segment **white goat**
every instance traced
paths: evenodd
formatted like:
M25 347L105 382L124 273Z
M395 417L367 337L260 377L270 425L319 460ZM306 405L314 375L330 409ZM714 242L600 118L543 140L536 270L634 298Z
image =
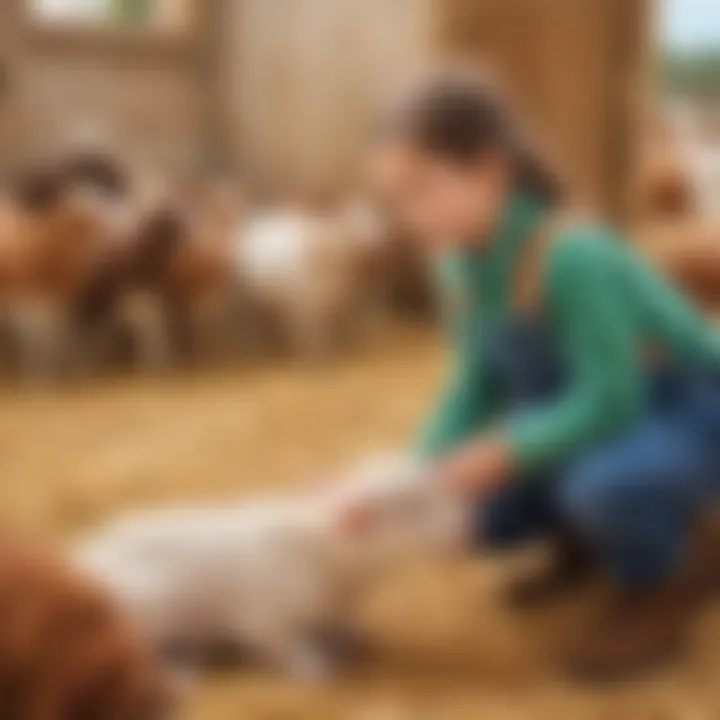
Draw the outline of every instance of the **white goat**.
M323 643L322 638L354 638L353 607L360 591L382 571L395 567L403 560L458 547L465 532L461 503L414 462L406 458L388 457L369 462L351 471L335 487L302 495L207 507L170 509L137 517L110 527L78 548L77 559L81 566L105 583L159 648L176 643L195 650L214 642L231 642L255 652L263 660L299 676L318 678L332 673L338 660L331 643Z
M290 207L260 214L252 218L238 230L235 261L240 284L263 306L279 319L284 333L294 350L301 356L313 358L324 356L337 345L338 331L358 320L351 315L371 293L374 266L380 260L387 232L379 217L368 207L358 202L345 204L328 213L313 212L302 208Z

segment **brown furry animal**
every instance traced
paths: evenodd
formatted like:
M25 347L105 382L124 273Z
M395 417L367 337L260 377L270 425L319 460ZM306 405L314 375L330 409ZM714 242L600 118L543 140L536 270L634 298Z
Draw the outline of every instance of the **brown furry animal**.
M81 365L75 314L75 307L106 256L114 248L119 231L116 227L116 217L122 208L120 202L95 188L101 181L80 175L90 171L86 168L76 168L77 178L70 182L66 168L33 169L9 194L0 197L0 315L10 331L23 380L46 380L57 377Z
M646 168L643 175L638 192L638 199L639 211L643 218L661 219L685 217L694 214L696 203L692 187L687 174L680 165L667 158L658 158L654 165Z
M5 720L162 720L169 711L169 696L150 652L137 641L124 619L104 594L60 561L14 540L4 537L0 539L0 716Z
M166 367L184 349L203 348L203 331L214 329L213 321L229 314L234 287L228 237L230 228L221 231L208 223L201 223L191 214L181 211L171 203L162 203L141 212L133 231L126 241L117 245L96 268L96 273L80 298L77 311L83 325L99 325L112 323L114 318L129 332L139 364L151 368Z
M672 222L658 223L644 227L636 235L638 249L667 275L677 283L698 303L708 311L715 312L720 308L720 226L717 222L693 219Z
M633 198L638 220L645 222L666 221L690 217L697 211L697 202L690 172L683 150L678 129L672 125L669 118L661 116L652 120L647 126L640 153L640 164Z

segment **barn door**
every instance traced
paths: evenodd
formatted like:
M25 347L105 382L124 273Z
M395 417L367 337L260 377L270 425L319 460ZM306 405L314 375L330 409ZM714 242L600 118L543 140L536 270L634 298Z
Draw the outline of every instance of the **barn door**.
M263 169L275 181L323 183L347 176L353 170L371 110L391 83L404 75L419 58L426 35L429 0L364 0L360 2L339 2L335 0L243 0L235 26L240 28L237 54L231 66L237 69L235 108L239 122L239 152L243 165Z

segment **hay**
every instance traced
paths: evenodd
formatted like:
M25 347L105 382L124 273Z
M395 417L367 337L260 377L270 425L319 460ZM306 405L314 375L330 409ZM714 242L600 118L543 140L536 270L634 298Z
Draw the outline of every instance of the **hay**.
M301 483L370 450L406 443L432 395L441 373L442 353L436 339L403 330L380 348L320 369L285 365L234 370L225 374L151 381L135 379L79 390L31 396L7 394L0 404L0 450L3 460L0 506L5 516L52 539L70 537L122 509L180 499L216 498L279 489ZM538 619L517 617L497 606L494 592L499 569L485 562L409 570L367 603L367 621L379 644L378 663L330 687L303 687L259 671L241 671L209 677L190 700L184 720L517 720L531 718L561 720L651 720L713 717L720 700L715 680L720 617L704 617L695 651L682 668L659 680L605 693L570 687L555 676L550 659L560 640L572 628L574 614L563 606Z

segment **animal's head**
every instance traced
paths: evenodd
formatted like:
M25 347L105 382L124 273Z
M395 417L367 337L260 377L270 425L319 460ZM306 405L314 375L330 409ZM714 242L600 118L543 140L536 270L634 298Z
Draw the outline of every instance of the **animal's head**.
M101 189L89 183L75 183L60 167L38 166L27 172L16 184L12 198L16 209L24 219L27 240L37 249L42 249L44 260L55 274L63 272L62 268L74 267L76 259L87 257L87 252L104 246L111 231L110 222L112 202Z
M85 191L84 196L100 195L109 198L119 198L127 194L129 183L128 177L118 162L109 154L79 152L56 159L48 159L30 165L17 177L14 186L14 196L19 205L25 210L36 214L50 213L68 203L73 196L73 191Z
M92 187L97 191L110 197L119 198L127 195L130 188L130 180L128 175L117 158L108 152L87 150L70 153L60 161L60 169L69 184L76 186Z
M417 461L408 457L386 456L366 462L350 473L345 483L338 488L334 503L334 519L336 531L344 546L371 562L391 561L408 556L442 553L460 548L465 532L465 512L459 500L439 482Z

